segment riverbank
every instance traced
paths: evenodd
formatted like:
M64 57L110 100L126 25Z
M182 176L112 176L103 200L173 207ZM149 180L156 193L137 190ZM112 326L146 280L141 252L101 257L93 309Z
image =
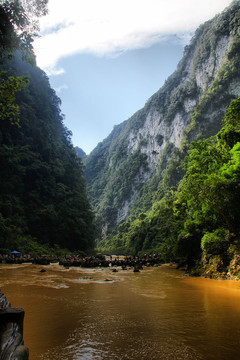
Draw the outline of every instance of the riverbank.
M125 270L128 266L134 268L134 271L138 271L147 266L158 266L164 264L163 260L159 254L150 255L146 255L142 257L134 256L125 256L109 255L107 256L100 254L96 256L83 257L76 255L69 255L71 254L57 257L50 255L43 255L32 258L29 256L6 256L2 258L2 262L8 264L15 264L30 263L40 265L48 265L52 263L56 263L66 268L72 267L93 268L108 268L121 267ZM218 255L203 255L200 261L195 265L190 267L188 266L183 266L176 264L176 268L182 270L187 274L194 277L198 276L211 279L220 280L240 280L240 253L235 252L228 262Z
M211 279L220 280L240 280L240 253L235 251L231 256L230 260L222 257L223 256L218 255L204 254L201 259L194 267L185 269L190 276L199 276Z

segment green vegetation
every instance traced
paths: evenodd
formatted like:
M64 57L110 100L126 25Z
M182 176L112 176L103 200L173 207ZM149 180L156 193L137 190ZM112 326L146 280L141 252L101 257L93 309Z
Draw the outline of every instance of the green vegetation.
M0 4L0 15L2 20L0 32L1 47L0 56L0 177L0 248L9 249L16 248L28 253L45 252L51 249L67 248L71 250L87 250L93 248L94 235L93 214L87 198L85 184L83 177L83 166L80 158L78 158L71 143L71 133L63 124L64 117L60 110L61 101L50 86L46 74L34 65L34 58L31 45L34 34L31 30L36 29L36 24L31 22L30 15L36 16L46 12L46 1L28 1L27 8L23 8L20 1L5 1ZM3 43L6 35L13 42ZM31 58L30 63L23 60Z
M147 170L146 156L141 152L141 148L145 146L143 138L139 143L138 147L127 157L128 152L126 140L126 135L133 124L137 121L143 121L139 112L131 123L125 122L119 126L115 126L114 130L106 140L98 145L92 153L86 159L85 164L86 168L85 173L86 180L88 184L90 200L96 209L96 222L99 229L101 224L108 223L108 230L115 228L117 213L117 208L124 204L126 198L133 197L136 190L140 189L144 182L144 178L138 176L140 169Z
M31 19L46 12L47 0L29 1L32 7L24 8L19 1L0 1L0 226L0 249L16 249L32 254L52 252L59 253L64 248L74 251L87 251L94 247L94 216L87 198L81 158L84 158L85 174L91 202L96 212L96 225L98 232L98 246L111 252L137 254L160 252L165 261L173 261L200 269L210 264L225 272L240 248L239 200L240 193L240 98L236 99L240 77L239 60L240 43L239 30L239 1L234 1L227 10L199 28L193 38L175 72L145 106L128 120L115 127L110 135L87 157L80 148L73 148L71 141L71 132L64 126L60 100L50 86L46 74L34 65L34 55L32 51L32 41L37 27ZM155 112L163 128L171 129L177 116L181 118L185 129L179 149L171 141L171 131L151 133L146 130L146 120ZM224 60L218 65L219 49L226 47ZM148 162L150 155L158 161L154 170ZM224 111L228 108L223 124ZM203 72L204 65L208 71Z
M16 93L24 88L28 82L27 78L23 76L19 77L9 76L8 78L4 78L5 72L1 72L0 77L1 77L0 88L0 121L6 119L7 119L13 124L19 125L19 119L20 115L19 106L15 102Z
M239 22L240 14L239 1L233 1L231 5L222 13L199 27L190 43L185 49L183 57L176 70L166 81L163 87L149 99L145 106L128 120L115 127L107 139L100 143L85 160L85 174L90 200L95 210L97 227L101 246L110 246L109 242L118 231L118 225L122 226L121 221L124 216L127 224L137 219L139 214L149 212L154 204L160 202L169 191L175 191L186 170L182 166L182 162L190 147L191 141L205 139L215 135L220 131L225 111L229 105L239 94L240 69L239 64L240 43L239 28ZM170 141L171 135L171 129L176 123L176 118L181 118L182 136L180 148ZM154 136L146 125L148 117L155 116L155 112L161 126L161 134L157 124L151 125L156 127ZM156 165L148 166L150 152L158 161Z
M33 64L35 58L32 44L35 36L36 36L39 29L38 24L38 18L47 14L47 8L48 0L30 0L26 1L16 0L0 0L0 59L5 54L7 54L8 58L11 58L14 51L20 50L23 58Z
M117 234L108 240L108 246L120 251L125 247L130 253L160 252L165 261L176 261L182 264L194 265L200 260L202 255L212 257L217 255L225 270L234 256L231 250L234 245L235 252L240 250L240 224L238 220L240 215L239 203L240 193L240 98L232 102L225 116L223 127L215 137L191 143L190 149L184 161L185 174L180 182L176 191L168 191L162 199L154 204L151 210L145 214L141 213L135 221L122 223Z

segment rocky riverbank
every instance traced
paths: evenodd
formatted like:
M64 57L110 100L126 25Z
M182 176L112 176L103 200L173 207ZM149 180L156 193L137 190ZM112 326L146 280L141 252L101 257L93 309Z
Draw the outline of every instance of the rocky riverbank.
M194 267L190 268L182 269L187 271L191 276L201 276L206 278L224 280L240 280L240 251L235 249L234 247L230 247L227 257L218 255L204 254L201 259Z
M0 290L0 360L29 360L29 354L28 349L24 346L23 337L23 330L24 310L21 308L13 308L2 292Z
M2 258L1 262L8 264L16 264L29 263L41 265L48 265L51 263L57 263L66 268L71 267L94 268L100 267L105 268L121 267L124 269L128 267L133 267L135 271L140 269L144 266L157 266L163 264L163 260L159 254L147 255L142 257L134 256L121 256L111 255L107 256L100 254L102 255L91 256L83 258L83 257L76 255L67 255L61 256L43 255L32 258L28 256L28 258L20 256L16 257L12 256L6 256ZM204 254L198 262L190 265L185 263L183 264L176 264L176 268L181 269L191 276L200 276L213 279L240 280L240 251L232 247L227 258L219 255Z

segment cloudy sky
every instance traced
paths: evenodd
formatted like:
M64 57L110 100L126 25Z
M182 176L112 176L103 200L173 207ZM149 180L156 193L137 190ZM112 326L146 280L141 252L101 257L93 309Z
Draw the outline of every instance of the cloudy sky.
M73 132L72 143L88 153L111 132L113 126L129 118L135 112L144 106L149 97L161 87L166 79L175 69L182 56L184 46L188 43L196 28L205 21L210 19L230 4L232 0L95 0L49 0L49 14L40 20L41 30L41 36L35 40L34 46L38 66L45 70L49 77L51 84L62 101L62 111L65 115L65 124Z

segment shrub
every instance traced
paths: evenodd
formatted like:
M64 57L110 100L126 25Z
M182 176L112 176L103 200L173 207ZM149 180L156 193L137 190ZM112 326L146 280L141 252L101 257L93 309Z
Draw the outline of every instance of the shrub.
M224 253L227 249L228 245L227 237L228 233L228 230L221 228L220 228L211 233L209 232L208 232L202 237L201 242L201 247L204 252L207 253L214 255L220 255Z

